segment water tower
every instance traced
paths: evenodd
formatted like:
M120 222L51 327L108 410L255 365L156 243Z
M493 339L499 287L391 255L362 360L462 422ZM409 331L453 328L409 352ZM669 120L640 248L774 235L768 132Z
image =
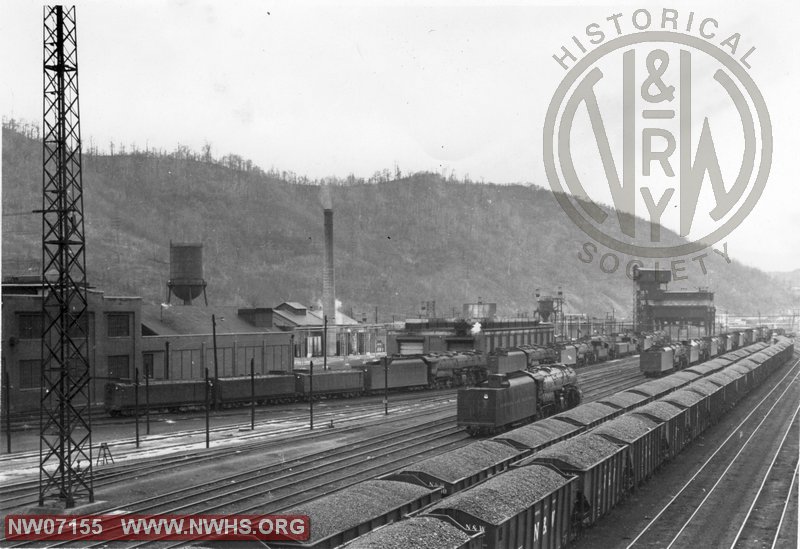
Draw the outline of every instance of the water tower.
M183 300L184 305L191 305L193 299L197 298L202 292L206 306L208 305L206 293L206 282L203 277L202 243L176 243L170 242L170 277L167 284L168 288L168 295L167 302L170 302L172 294Z

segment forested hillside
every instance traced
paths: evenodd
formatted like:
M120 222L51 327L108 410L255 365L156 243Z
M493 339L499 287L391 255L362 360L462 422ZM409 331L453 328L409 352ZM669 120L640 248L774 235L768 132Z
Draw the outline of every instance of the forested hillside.
M563 286L567 311L603 315L614 310L618 317L629 316L634 291L623 270L630 258L622 257L616 274L601 273L597 257L608 251L601 248L589 265L579 260L578 253L588 238L568 220L548 190L539 187L465 182L428 173L407 175L386 171L368 180L334 181L331 190L334 210L336 289L345 311L368 312L371 320L377 305L382 320L418 313L420 302L435 300L439 315L479 298L498 303L501 314L510 315L535 308L533 294L536 287L548 292ZM113 155L90 150L83 155L89 282L110 294L140 295L154 304L165 299L165 285L169 275L169 241L203 242L209 301L219 305L270 306L288 299L314 305L321 295L322 217L318 186L290 174L263 171L233 154L215 161L207 150L196 155L184 149L172 153L116 150ZM36 272L40 258L41 218L28 212L41 207L41 143L16 131L3 129L3 275ZM716 292L717 309L746 314L781 310L787 302L786 289L775 289L766 273L735 263L729 265L711 250L704 261L710 275L703 277L698 263L685 258L688 280L670 286L692 288L707 286Z

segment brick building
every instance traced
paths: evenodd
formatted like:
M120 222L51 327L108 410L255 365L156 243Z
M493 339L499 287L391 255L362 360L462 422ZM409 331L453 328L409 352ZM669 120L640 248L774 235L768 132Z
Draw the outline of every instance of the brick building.
M43 286L37 277L12 277L2 282L2 358L3 370L10 384L10 403L12 411L35 410L39 408L41 377L41 340L43 329L42 302ZM87 293L88 309L88 337L89 363L91 379L90 392L93 404L103 402L105 382L132 377L135 368L141 368L142 337L140 328L142 303L139 297L111 297L95 289L89 289Z

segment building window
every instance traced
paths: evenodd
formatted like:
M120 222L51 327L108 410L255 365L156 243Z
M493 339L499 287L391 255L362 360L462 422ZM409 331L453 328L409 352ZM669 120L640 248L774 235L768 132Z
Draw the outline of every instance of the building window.
M130 379L129 356L127 355L108 356L108 377L112 379Z
M18 313L19 337L21 339L41 339L43 330L42 313Z
M20 382L20 389L38 389L41 385L41 360L37 359L32 360L19 360Z
M111 313L107 315L108 331L108 337L130 337L130 313Z

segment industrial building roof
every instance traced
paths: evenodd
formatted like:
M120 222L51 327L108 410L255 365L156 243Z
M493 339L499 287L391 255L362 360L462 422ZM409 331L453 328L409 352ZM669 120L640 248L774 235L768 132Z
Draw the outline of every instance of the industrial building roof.
M233 307L182 305L142 305L142 326L154 335L211 334L213 330L212 325L212 315L216 316L216 330L218 334L247 333L278 331L277 329L257 328L237 316L238 307Z
M142 323L145 329L145 335L167 335L212 334L212 315L216 316L216 329L218 334L275 332L300 327L322 327L322 312L312 311L297 303L286 302L272 309L271 327L254 326L238 314L241 308L232 306L214 306L166 304L142 306ZM355 320L337 311L337 325L358 325ZM304 314L296 313L302 309Z
M295 302L283 302L273 309L274 314L279 315L295 326L300 327L310 327L314 326L321 327L323 324L323 315L321 310L312 310L302 304ZM340 311L336 311L335 325L356 325L359 323Z

